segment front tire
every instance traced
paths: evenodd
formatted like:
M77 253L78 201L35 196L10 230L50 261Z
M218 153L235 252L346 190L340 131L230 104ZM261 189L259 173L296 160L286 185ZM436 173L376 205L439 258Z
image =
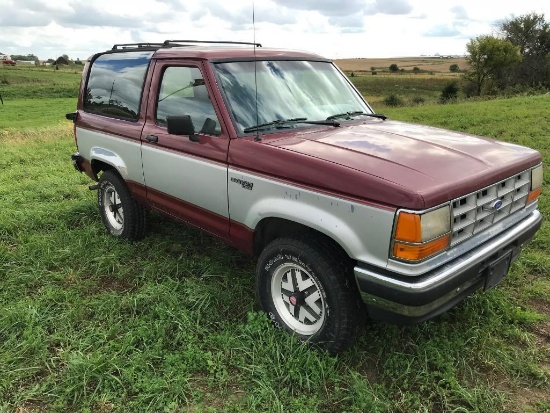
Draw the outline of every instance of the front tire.
M139 240L145 235L147 218L146 211L142 206L135 201L123 180L115 171L107 170L101 176L98 186L98 205L102 221L106 228L112 235L130 240Z
M334 354L345 350L354 342L365 316L364 310L355 285L349 281L347 272L351 271L351 266L336 250L324 244L317 237L299 238L300 239L284 238L273 240L261 253L257 267L257 291L262 308L266 311L275 326L297 334L302 339L314 343Z

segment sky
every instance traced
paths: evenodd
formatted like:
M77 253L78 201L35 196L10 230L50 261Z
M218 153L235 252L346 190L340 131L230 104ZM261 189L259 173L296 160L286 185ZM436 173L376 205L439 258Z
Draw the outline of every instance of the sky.
M286 48L314 52L332 59L361 57L372 58L430 55L464 55L468 41L476 36L494 33L496 22L533 12L544 15L550 20L550 2L546 0L290 0L204 0L197 1L175 0L0 0L0 52L7 54L33 54L44 60L66 54L71 58L84 60L94 53L111 48L114 43L159 42L169 39L223 40L258 42L267 47Z

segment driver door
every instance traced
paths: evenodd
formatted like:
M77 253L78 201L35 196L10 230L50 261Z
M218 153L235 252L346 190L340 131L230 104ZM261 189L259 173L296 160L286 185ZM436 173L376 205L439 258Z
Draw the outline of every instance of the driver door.
M219 236L227 237L229 229L227 190L227 153L229 142L229 137L213 102L210 97L209 87L202 73L202 62L185 62L179 61L156 61L153 77L159 82L152 82L149 95L155 104L149 106L141 139L143 168L148 200L153 207ZM171 115L189 115L193 121L199 142L192 142L188 136L167 134L166 117Z

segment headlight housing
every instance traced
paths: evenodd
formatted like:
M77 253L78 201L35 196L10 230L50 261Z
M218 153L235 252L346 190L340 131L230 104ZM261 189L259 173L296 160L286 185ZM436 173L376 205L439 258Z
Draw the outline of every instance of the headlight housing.
M451 218L450 207L448 204L428 211L420 212L402 210L397 213L395 225L394 240L392 250L392 256L398 259L408 261L421 261L445 250L449 247L451 227Z

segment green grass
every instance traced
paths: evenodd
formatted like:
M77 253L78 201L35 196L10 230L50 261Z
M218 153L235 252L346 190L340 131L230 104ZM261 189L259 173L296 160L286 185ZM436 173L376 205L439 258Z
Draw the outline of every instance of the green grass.
M76 111L77 98L44 98L42 99L29 99L5 100L3 105L0 105L0 129L4 129L8 127L15 128L41 128L53 125L68 124L64 114Z
M55 66L42 67L26 66L18 66L14 67L0 67L0 92L5 104L17 99L63 98L75 98L77 97L83 66L76 66L55 70Z
M414 98L423 98L427 102L437 102L443 88L451 81L459 81L459 79L447 76L435 75L408 75L369 75L350 77L350 79L356 87L368 100L372 104L376 105L383 101L383 99L391 94L395 94L404 100L409 105Z
M550 348L548 340L550 289L549 173L547 169L541 209L546 219L534 242L529 246L502 285L488 293L475 295L453 310L428 323L408 328L369 322L355 347L336 358L315 350L272 328L255 303L254 260L205 234L153 213L149 236L137 243L122 242L108 235L101 224L89 179L73 170L69 156L75 150L71 122L59 123L65 113L74 109L74 100L67 99L56 105L38 100L13 101L10 117L0 116L0 374L0 411L201 412L221 411L232 412L546 412L550 403ZM540 149L548 166L550 153L549 142L548 96L448 105L384 110L390 117L488 135ZM29 114L26 123L19 120L18 110L30 114L48 111L46 126Z

